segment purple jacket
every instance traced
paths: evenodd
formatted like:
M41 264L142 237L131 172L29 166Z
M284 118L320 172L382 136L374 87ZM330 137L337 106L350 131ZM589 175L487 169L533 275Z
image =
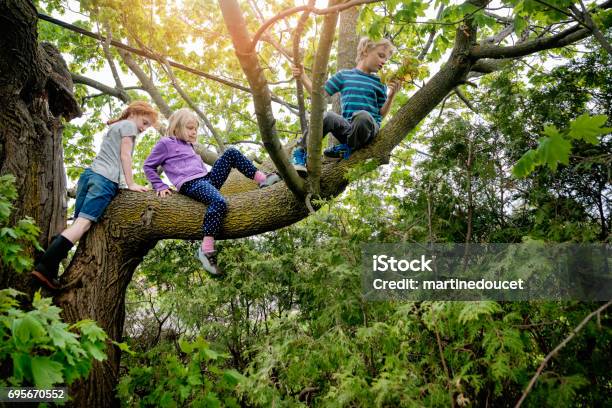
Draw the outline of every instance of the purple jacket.
M166 175L179 191L182 184L188 181L205 176L207 171L199 155L195 153L194 149L190 143L170 137L162 137L153 148L150 154L144 163L144 171L147 178L152 184L156 191L162 191L169 188L161 179L156 171L157 167L161 165Z

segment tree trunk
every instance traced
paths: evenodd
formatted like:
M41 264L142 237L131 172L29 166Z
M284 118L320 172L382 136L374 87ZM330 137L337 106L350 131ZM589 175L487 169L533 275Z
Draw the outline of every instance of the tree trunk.
M125 293L134 271L146 253L155 245L156 241L140 236L129 234L129 239L124 233L121 222L117 218L105 216L103 220L90 230L80 242L76 253L68 269L66 289L54 300L63 310L63 316L67 321L74 322L87 318L95 320L106 332L110 339L118 341L122 340L123 327L125 319ZM71 386L69 393L74 400L74 405L81 407L110 407L120 405L114 393L119 374L120 352L116 346L109 346L107 350L108 359L100 363L95 361L90 377ZM122 206L115 206L115 211L123 211Z
M42 246L46 246L51 236L60 232L66 225L66 180L63 161L61 118L70 119L81 114L72 93L72 83L69 72L58 51L48 44L37 44L36 10L30 2L10 0L0 2L0 12L3 22L0 32L0 174L11 174L15 176L18 195L10 219L11 224L27 216L32 217L41 230L39 241ZM34 291L28 284L30 280L0 265L0 288L13 287L30 294ZM33 255L33 248L29 248L29 254Z
M353 7L341 12L339 18L337 57L337 71L344 69L353 69L356 65L355 61L357 52L357 47L359 40L359 36L357 32L357 23L361 7ZM336 94L332 99L332 109L336 114L341 114L341 110L339 94ZM330 134L330 140L333 138Z

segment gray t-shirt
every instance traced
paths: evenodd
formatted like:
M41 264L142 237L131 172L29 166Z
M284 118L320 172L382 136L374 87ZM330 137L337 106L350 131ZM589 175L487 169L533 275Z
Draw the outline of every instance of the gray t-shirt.
M100 150L93 162L91 168L95 173L99 174L116 183L119 183L120 177L123 173L120 156L120 148L123 137L132 137L134 142L138 131L136 124L129 120L122 120L111 125L103 140ZM133 154L134 147L133 143L130 154Z

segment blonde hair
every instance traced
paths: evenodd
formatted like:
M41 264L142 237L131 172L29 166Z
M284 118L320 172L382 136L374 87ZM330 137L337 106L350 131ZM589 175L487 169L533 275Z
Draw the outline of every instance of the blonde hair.
M382 46L389 50L390 56L394 53L396 49L390 40L384 38L380 40L375 41L367 37L362 37L358 43L357 52L357 56L355 62L358 63L372 50L379 46Z
M130 103L126 109L122 113L118 118L112 119L107 122L107 125L110 125L119 121L127 119L131 115L139 115L148 116L151 120L153 128L157 126L158 118L158 113L151 105L146 102L142 101L135 101Z
M170 137L173 137L180 140L186 140L184 129L188 122L194 121L199 128L200 124L198 118L193 111L187 108L181 108L172 114L169 119L169 123L167 131L167 135Z

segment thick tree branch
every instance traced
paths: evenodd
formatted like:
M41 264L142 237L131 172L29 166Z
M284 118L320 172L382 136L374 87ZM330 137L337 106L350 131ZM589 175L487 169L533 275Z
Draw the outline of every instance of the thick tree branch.
M308 135L308 149L307 166L309 175L308 179L310 186L309 190L314 196L318 196L320 192L321 158L321 146L323 134L323 117L326 105L326 99L327 95L324 89L325 81L327 77L327 69L336 26L338 18L338 12L328 14L325 16L314 61L313 70L311 102L311 111ZM334 4L336 0L330 0L329 8L333 8Z
M336 72L345 69L351 69L355 67L357 51L357 47L359 42L360 37L357 31L358 23L361 7L359 6L342 11L339 16L338 31L337 36L338 40L337 45L337 55L336 57L337 63ZM332 98L332 111L341 115L342 108L339 94L335 94ZM338 142L334 136L329 134L328 141L328 146L332 147Z
M513 46L503 47L478 44L471 49L470 56L475 59L486 58L492 58L496 59L521 57L527 55L537 52L554 48L558 48L572 44L588 37L591 33L590 29L582 28L577 24L559 33L547 37L539 38ZM607 0L595 9L609 9L612 5L612 0Z
M217 143L219 148L221 152L225 151L225 144L223 140L216 130L213 125L208 118L185 92L178 82L178 81L166 59L164 57L164 63L162 66L170 79L173 86L180 96L185 100L192 110L196 112L196 113L204 123L207 128Z
M600 44L608 53L610 55L612 55L612 47L598 27L592 17L590 13L587 9L582 0L579 0L582 10L582 14L574 5L570 5L570 9L577 19L583 21L585 26L590 29L593 34L595 38Z
M112 96L121 100L125 103L129 103L129 98L125 99L125 90L120 90L101 83L93 79L84 76L79 74L71 73L71 75L73 82L89 86L89 87L94 88L100 91L104 94Z
M503 59L499 60L493 59L482 59L478 61L472 66L471 71L479 73L486 74L498 71L504 68L512 59Z
M498 15L489 11L485 10L483 13L487 16L488 16L495 19L499 22L505 24L513 24L514 20L512 18L501 16Z
M300 197L305 195L304 183L297 173L295 169L289 162L286 154L282 148L276 132L275 121L271 107L270 93L256 54L250 50L250 38L242 12L236 0L219 0L220 5L224 20L232 39L237 57L252 89L255 111L263 143L282 178L293 193Z
M559 48L574 43L583 39L590 35L590 31L583 28L581 29L579 25L575 25L555 35L529 41L513 46L504 47L489 45L476 45L470 52L470 56L476 59L485 58L489 58L500 59L522 57L533 53L554 48Z
M482 42L493 44L497 44L499 43L514 32L514 24L509 24L511 25L508 25L498 33L483 40L485 41Z
M118 51L123 60L131 71L136 75L142 85L143 89L150 95L162 114L167 118L171 117L172 111L153 82L133 59L127 51L120 49Z
M197 143L193 145L194 149L195 152L202 158L203 162L207 164L212 166L219 156L211 150L207 149L204 145Z

